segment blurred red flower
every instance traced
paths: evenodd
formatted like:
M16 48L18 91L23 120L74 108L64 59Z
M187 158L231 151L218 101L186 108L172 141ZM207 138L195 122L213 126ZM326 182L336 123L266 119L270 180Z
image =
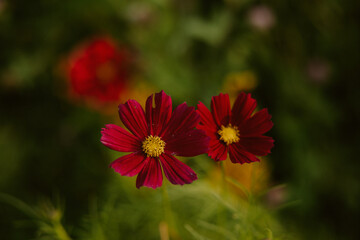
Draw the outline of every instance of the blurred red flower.
M99 103L115 102L119 100L121 95L126 89L130 71L130 53L124 48L119 48L112 39L103 37L105 38L97 38L77 48L70 56L68 68L68 75L70 86L70 92L72 96L80 98L84 100L88 100Z
M271 120L271 115L269 115L267 109L263 109L253 114L258 103L248 94L241 92L238 96L231 110L230 105L229 94L222 94L212 97L211 104L211 112L203 103L199 102L197 110L201 117L201 121L197 128L205 131L207 135L211 138L210 142L208 155L215 161L221 161L226 159L229 152L231 162L240 164L260 161L255 155L260 156L264 156L268 154L273 146L274 140L270 137L262 135L267 132L272 128L273 124Z
M112 162L110 166L117 172L124 176L133 176L137 175L136 188L143 186L154 188L161 187L163 178L162 169L165 175L172 184L177 184L181 185L190 183L197 179L197 176L193 170L185 164L173 156L175 155L180 156L191 157L208 152L208 147L209 139L202 130L194 129L201 119L194 107L188 107L186 103L179 105L172 113L172 99L162 91L156 94L153 101L153 95L149 96L146 102L146 113L137 101L133 100L129 100L124 104L119 104L119 117L130 132L116 125L110 124L106 125L102 130L101 142L111 149L121 152L132 152L131 154L123 156Z

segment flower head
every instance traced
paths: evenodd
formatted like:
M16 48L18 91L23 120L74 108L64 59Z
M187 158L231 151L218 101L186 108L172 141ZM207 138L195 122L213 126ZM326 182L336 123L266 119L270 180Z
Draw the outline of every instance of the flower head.
M129 76L130 62L130 58L127 49L117 47L113 40L108 38L97 38L78 48L71 54L69 62L68 70L70 89L71 94L82 99L95 101L99 103L114 102L118 101L121 95L126 88Z
M232 163L248 163L260 160L255 156L264 156L268 154L273 146L274 139L262 135L267 132L272 128L273 124L271 120L271 115L269 115L267 109L263 109L253 114L257 104L255 100L248 94L242 92L238 96L232 109L230 107L230 102L228 94L221 94L212 98L211 105L211 112L203 103L199 102L197 110L201 117L201 121L197 128L205 131L207 135L211 138L210 142L208 155L216 161L226 160L228 152Z
M114 170L124 176L134 176L138 174L136 184L137 188L144 186L154 188L161 187L163 178L162 170L171 183L181 185L190 183L197 179L197 176L193 170L185 164L173 156L175 155L180 156L191 157L208 152L208 147L209 139L203 130L194 129L201 119L194 107L189 107L184 103L178 106L172 112L172 102L170 97L162 91L154 96L149 96L146 102L146 107L145 112L137 101L133 100L129 100L124 104L119 104L119 116L123 123L129 131L116 125L110 124L106 125L102 130L101 142L106 146L114 150L122 152L132 152L132 153L119 158L110 164Z

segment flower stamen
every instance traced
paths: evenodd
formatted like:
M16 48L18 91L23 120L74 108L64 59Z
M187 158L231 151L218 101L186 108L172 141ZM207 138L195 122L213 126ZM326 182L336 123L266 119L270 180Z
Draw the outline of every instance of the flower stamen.
M164 152L165 144L165 143L160 137L156 136L148 135L150 136L146 137L142 144L142 148L144 152L145 153L146 153L148 157L158 157Z
M240 139L239 135L240 136L238 128L239 127L233 126L230 124L226 127L222 125L220 131L219 129L217 133L220 135L220 140L221 140L227 144L227 145L238 142Z

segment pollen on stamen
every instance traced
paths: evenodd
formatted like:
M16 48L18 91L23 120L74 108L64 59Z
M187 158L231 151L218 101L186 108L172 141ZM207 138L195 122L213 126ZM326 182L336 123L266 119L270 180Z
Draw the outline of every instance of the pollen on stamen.
M240 139L239 135L240 136L238 128L239 127L233 126L230 124L226 127L222 125L220 131L219 129L217 133L220 135L220 140L221 140L227 144L227 145L238 142Z
M149 157L158 157L164 152L165 144L165 143L160 137L156 136L148 135L150 136L146 137L142 144L142 148L145 154Z

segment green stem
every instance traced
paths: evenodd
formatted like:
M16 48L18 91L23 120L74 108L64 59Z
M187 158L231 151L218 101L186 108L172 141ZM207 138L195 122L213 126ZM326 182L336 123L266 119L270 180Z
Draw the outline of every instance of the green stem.
M228 196L227 185L226 178L226 174L224 165L224 161L219 162L219 164L221 172L221 188L220 193L221 195L225 202ZM226 228L227 224L226 210L222 207L219 204L219 212L218 219L219 223L218 225Z
M167 189L167 185L165 182L162 188L163 201L164 211L164 215L165 221L168 225L169 235L175 238L177 238L178 234L174 217L172 210L170 201Z
M222 193L225 195L222 197L227 198L228 193L227 188L226 178L226 174L224 165L224 161L222 161L218 164L220 164L222 179Z
M59 221L55 221L53 224L55 232L59 240L71 240L71 239L62 225Z
M171 217L172 213L170 204L169 197L166 184L165 182L164 185L162 188L163 191L162 192L163 200L164 214L165 221L169 223L169 221Z

